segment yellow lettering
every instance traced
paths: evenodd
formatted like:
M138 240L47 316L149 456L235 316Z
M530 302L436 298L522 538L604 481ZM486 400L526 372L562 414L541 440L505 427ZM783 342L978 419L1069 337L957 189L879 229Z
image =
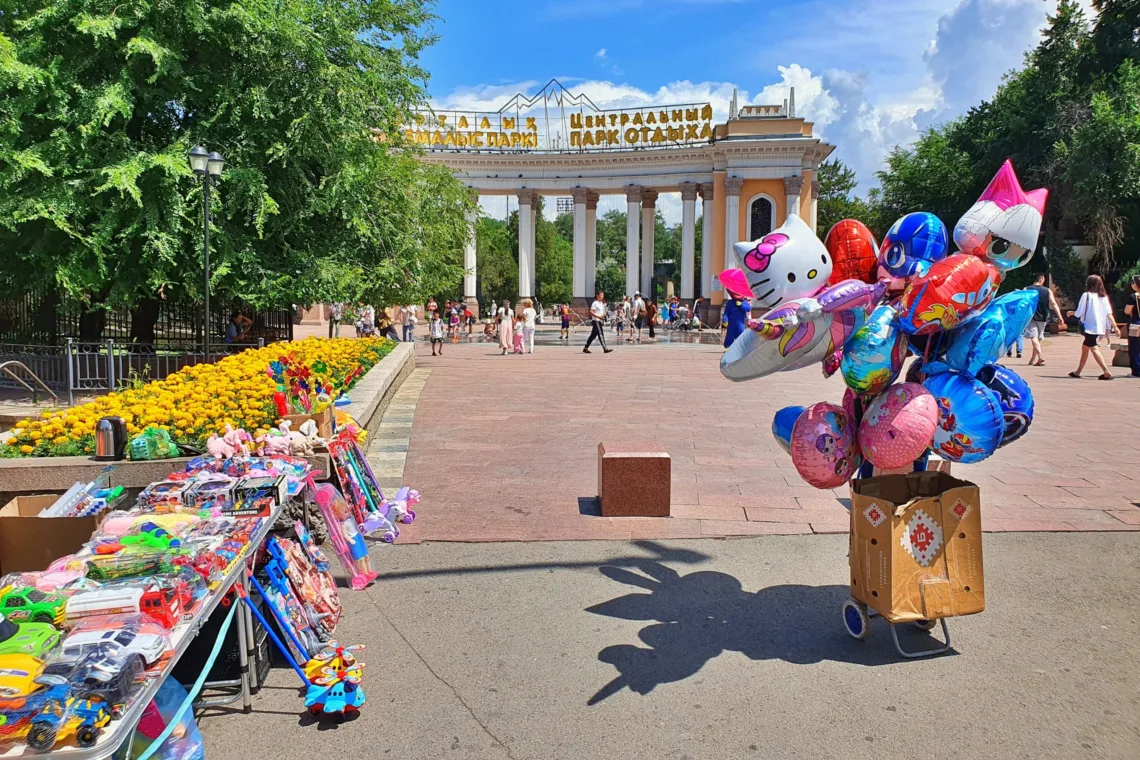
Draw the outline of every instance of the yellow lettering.
M703 120L711 120L713 113L711 106L712 105L706 104L701 110L700 118Z
M650 111L645 122L647 124L656 124L657 120L654 113Z
M466 115L460 117L458 123L458 129L469 129L469 124Z
M595 145L595 142L593 133L589 131L584 131L582 141L583 146Z
M461 147L465 147L469 145L470 140L469 133L465 132L461 132L457 134L457 146Z
M570 147L581 147L581 132L571 132L569 137L570 139Z
M479 130L486 130L490 128L490 123L486 116L484 116L479 124Z
M423 125L425 121L425 118L423 114L417 114L416 117L416 123L419 125Z
M498 138L498 133L494 132L486 132L485 137L486 147L499 147Z
M537 132L537 126L535 117L526 117L526 129L533 132Z
M649 138L649 133L650 131L648 127L643 126L639 131L641 142L647 142Z
M585 118L585 129L592 129L594 125L593 122L593 116L587 115Z
M437 130L433 133L431 141L431 145L442 145L443 141L441 132Z
M699 139L698 134L697 124L687 124L686 127L685 140L695 140Z
M620 115L620 126L624 126L628 123L630 119L628 114L623 111Z
M444 145L455 145L455 133L451 131L446 133L444 140Z
M537 148L537 143L538 137L536 133L528 134L523 136L526 138L526 147Z
M607 131L606 136L607 142L611 145L618 145L620 140L619 135L619 130L614 129Z
M670 120L676 122L681 122L684 120L683 115L683 111L679 109L674 109L671 113Z
M609 122L610 126L614 126L617 124L618 114L609 114Z
M472 132L472 145L476 147L483 147L484 145L482 140L483 136L483 132Z
M669 127L667 134L668 140L676 142L682 139L683 132L681 127Z
M635 114L632 121L632 125L640 125L644 124L641 113Z
M655 129L651 138L651 142L656 143L665 142L665 136L660 127Z
M405 139L409 142L415 142L416 138L416 134L414 130L408 129L404 132Z
M521 144L522 138L522 134L518 132L512 132L510 135L510 145L513 147L517 147Z
M695 108L690 109L685 109L685 114L684 116L686 121L697 121L699 118L698 110Z
M423 144L425 145L430 143L430 133L426 131L416 131L416 142L419 144Z
M626 142L631 144L635 144L638 140L638 131L631 127L625 131L624 136Z
M703 125L703 126L698 139L712 138L712 131L708 123Z
M502 117L502 129L507 131L511 131L515 129L515 118L511 117Z
M664 124L668 122L668 115L666 111L662 110L659 114L658 118L659 122Z
M446 126L447 115L443 114L442 115L438 115L438 118L440 125Z
M570 123L571 129L583 129L583 115L580 113L572 113L570 116Z
M606 134L607 134L605 129L599 129L595 131L594 140L597 145L604 145L606 141Z

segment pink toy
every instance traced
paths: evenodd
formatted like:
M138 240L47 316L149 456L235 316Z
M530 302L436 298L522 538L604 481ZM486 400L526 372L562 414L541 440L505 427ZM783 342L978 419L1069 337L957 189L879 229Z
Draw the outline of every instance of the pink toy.
M291 431L291 424L290 420L283 420L278 424L282 434L289 444L289 453L294 456L312 456L314 449L314 440L311 439L299 432Z
M248 457L251 452L251 447L246 445L253 442L252 436L245 430L240 428L235 430L228 423L226 426L226 432L222 439L234 450L233 456L241 456Z
M291 455L291 448L289 438L279 431L271 430L269 433L258 437L256 441L259 447L259 453L268 457L272 457L283 456L287 457Z
M338 490L330 484L325 483L315 488L315 500L325 520L335 550L350 581L351 588L355 590L363 589L375 580L377 573L372 570L366 543L350 507Z
M235 449L224 437L220 437L214 432L207 441L206 446L209 453L216 459L229 459L235 456Z
M901 383L890 387L872 401L865 412L859 428L859 443L864 456L878 468L892 470L909 466L931 445L939 417L938 405L933 395L918 383Z
M792 429L790 445L790 452L793 463L802 478L814 487L822 489L835 488L846 482L857 470L861 463L853 421L841 407L829 403L822 402L810 405L796 421Z

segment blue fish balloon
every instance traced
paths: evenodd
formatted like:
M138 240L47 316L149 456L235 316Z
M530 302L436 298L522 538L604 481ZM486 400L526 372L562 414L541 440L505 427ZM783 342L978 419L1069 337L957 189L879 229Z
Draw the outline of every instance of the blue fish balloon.
M932 447L943 458L954 462L971 463L986 460L999 446L1005 432L1004 414L997 395L978 380L958 372L950 371L928 377L923 384L936 399L939 411L939 421L935 431Z
M989 364L976 375L979 381L996 394L1003 413L1004 429L999 448L1008 445L1025 434L1032 423L1034 411L1034 400L1028 383L1011 369L995 364Z
M868 318L866 323L853 334L844 345L840 369L846 385L854 392L861 395L875 395L886 389L898 376L907 352L906 336L898 329L896 312L893 306L884 304L877 307Z
M996 298L981 314L952 332L950 345L944 360L947 367L975 376L987 365L997 361L1025 330L1036 309L1037 293L1031 290L1019 290Z

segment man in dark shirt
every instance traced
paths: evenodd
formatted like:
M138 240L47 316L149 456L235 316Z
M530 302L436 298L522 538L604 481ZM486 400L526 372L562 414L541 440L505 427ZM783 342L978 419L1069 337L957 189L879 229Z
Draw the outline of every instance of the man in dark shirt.
M1044 285L1046 278L1045 273L1038 273L1030 289L1037 292L1038 298L1035 312L1025 332L1025 336L1029 339L1031 346L1031 352L1029 362L1029 366L1041 366L1045 364L1041 342L1045 336L1046 323L1051 312L1055 315L1058 321L1063 321L1063 316L1052 290Z

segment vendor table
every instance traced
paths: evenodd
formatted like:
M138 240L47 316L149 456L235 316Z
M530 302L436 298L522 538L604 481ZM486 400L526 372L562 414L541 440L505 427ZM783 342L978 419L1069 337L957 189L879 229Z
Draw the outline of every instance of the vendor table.
M203 600L193 618L178 625L171 632L172 655L158 674L149 673L147 683L124 711L122 717L110 723L93 746L82 748L66 743L59 745L49 753L36 753L23 744L17 745L0 754L0 759L53 757L71 760L102 760L109 757L131 738L144 710L180 659L205 622L229 593L235 584L242 583L242 588L248 590L248 569L284 507L278 504L251 536L240 560L234 562L226 575ZM241 677L233 682L205 683L206 687L232 686L239 687L239 692L231 698L210 700L201 704L214 705L242 701L244 711L249 712L251 708L251 686L247 655L253 648L253 633L252 616L247 607L235 599L231 600L238 605L235 622L237 626L241 669Z

